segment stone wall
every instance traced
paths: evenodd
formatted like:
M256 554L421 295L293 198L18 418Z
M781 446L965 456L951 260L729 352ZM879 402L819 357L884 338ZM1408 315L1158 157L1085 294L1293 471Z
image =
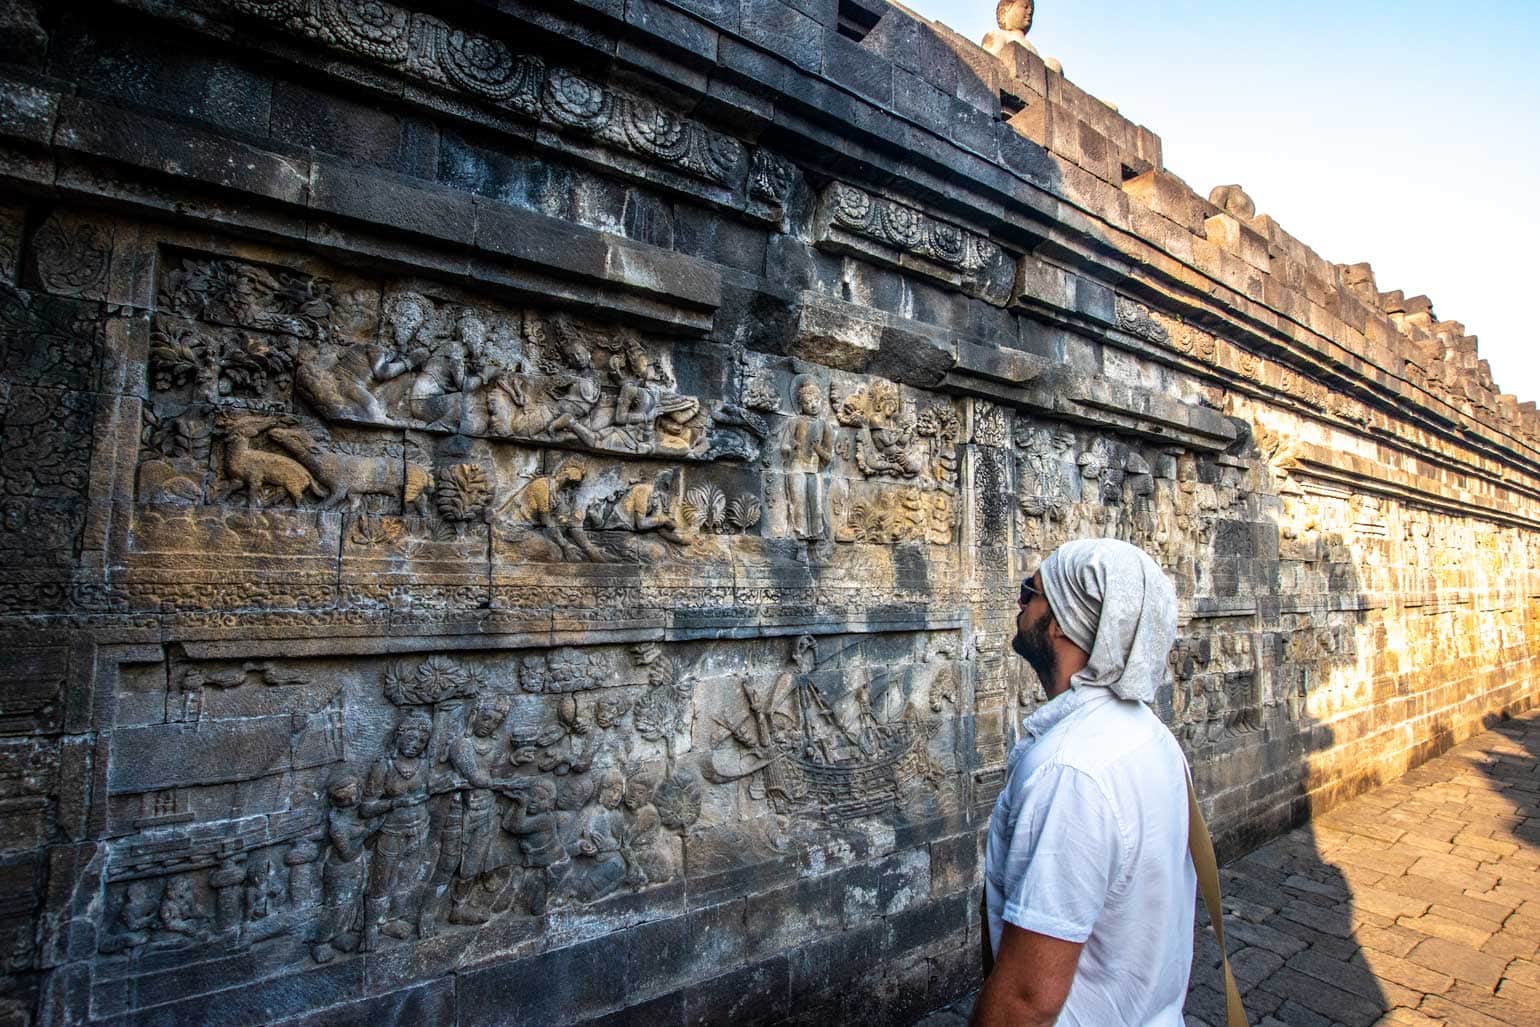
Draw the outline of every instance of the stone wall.
M1159 138L1078 90L1018 45L995 57L900 10L864 0L573 0L418 4L345 0L9 4L0 101L0 639L0 931L8 1024L900 1022L971 987L979 835L1036 682L1008 650L1017 581L1064 538L1115 534L1148 548L1178 582L1182 634L1158 705L1189 753L1222 847L1231 854L1533 702L1540 629L1540 418L1498 391L1465 330L1353 267L1328 265L1230 189L1204 201L1162 167Z

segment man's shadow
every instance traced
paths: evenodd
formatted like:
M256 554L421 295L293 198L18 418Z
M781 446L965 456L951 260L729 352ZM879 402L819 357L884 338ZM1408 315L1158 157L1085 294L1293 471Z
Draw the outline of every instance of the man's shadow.
M1319 527L1313 515L1291 526L1285 502L1274 591L1282 604L1276 623L1293 627L1261 635L1253 694L1267 697L1252 723L1218 741L1206 737L1187 744L1199 795L1211 797L1221 872L1227 951L1250 1023L1279 1022L1295 1027L1368 1027L1396 1008L1417 1009L1424 995L1382 977L1375 968L1411 955L1422 936L1396 922L1428 908L1418 894L1427 881L1405 874L1419 854L1403 844L1407 828L1395 808L1408 786L1404 780L1380 788L1399 769L1394 759L1363 770L1368 753L1348 746L1364 737L1378 707L1406 689L1396 668L1384 669L1373 594L1390 584L1383 571L1367 588L1359 569L1367 566L1354 523ZM1219 945L1199 903L1186 1022L1223 1027L1226 1017ZM1429 738L1399 759L1415 765L1449 748L1448 731L1435 726ZM1244 817L1224 815L1233 802L1246 803ZM1360 660L1362 646L1379 647Z

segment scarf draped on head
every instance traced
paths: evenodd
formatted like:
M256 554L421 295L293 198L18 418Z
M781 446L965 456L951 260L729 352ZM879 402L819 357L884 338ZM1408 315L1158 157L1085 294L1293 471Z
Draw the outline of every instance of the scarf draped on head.
M1105 687L1121 698L1151 702L1164 676L1166 658L1176 638L1177 605L1174 587L1158 565L1139 548L1117 539L1092 539L1067 542L1042 561L1039 571L1049 608L1070 640L1090 655L1088 665L1071 678L1072 688Z

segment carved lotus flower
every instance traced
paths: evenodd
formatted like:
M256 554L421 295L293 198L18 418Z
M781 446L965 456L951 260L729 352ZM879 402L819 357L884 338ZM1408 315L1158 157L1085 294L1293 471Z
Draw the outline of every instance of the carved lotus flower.
M556 67L550 70L547 80L546 102L548 110L557 120L576 127L595 128L602 126L609 119L609 101L602 86L565 68Z
M906 248L918 248L922 240L924 231L924 218L920 213L910 208L895 204L886 204L881 209L882 224L890 240Z
M834 198L835 217L840 221L853 226L863 226L871 212L872 198L861 190L838 183L835 187Z
M484 72L500 72L511 63L511 54L504 45L483 35L465 33L456 29L450 34L449 48L462 66Z

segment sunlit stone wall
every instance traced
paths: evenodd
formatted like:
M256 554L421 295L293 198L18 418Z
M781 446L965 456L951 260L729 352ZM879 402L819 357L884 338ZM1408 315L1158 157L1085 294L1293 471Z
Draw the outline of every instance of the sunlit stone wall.
M1162 166L1160 142L1013 45L996 55L869 0L653 0L409 5L348 0L121 1L7 7L0 102L0 758L6 1023L900 1023L973 985L979 835L1037 683L1009 651L1017 582L1063 539L1110 534L1143 545L1177 581L1182 626L1158 708L1187 749L1221 846L1231 854L1533 702L1540 595L1540 420L1493 384L1463 326L1301 246L1232 186L1204 201Z

